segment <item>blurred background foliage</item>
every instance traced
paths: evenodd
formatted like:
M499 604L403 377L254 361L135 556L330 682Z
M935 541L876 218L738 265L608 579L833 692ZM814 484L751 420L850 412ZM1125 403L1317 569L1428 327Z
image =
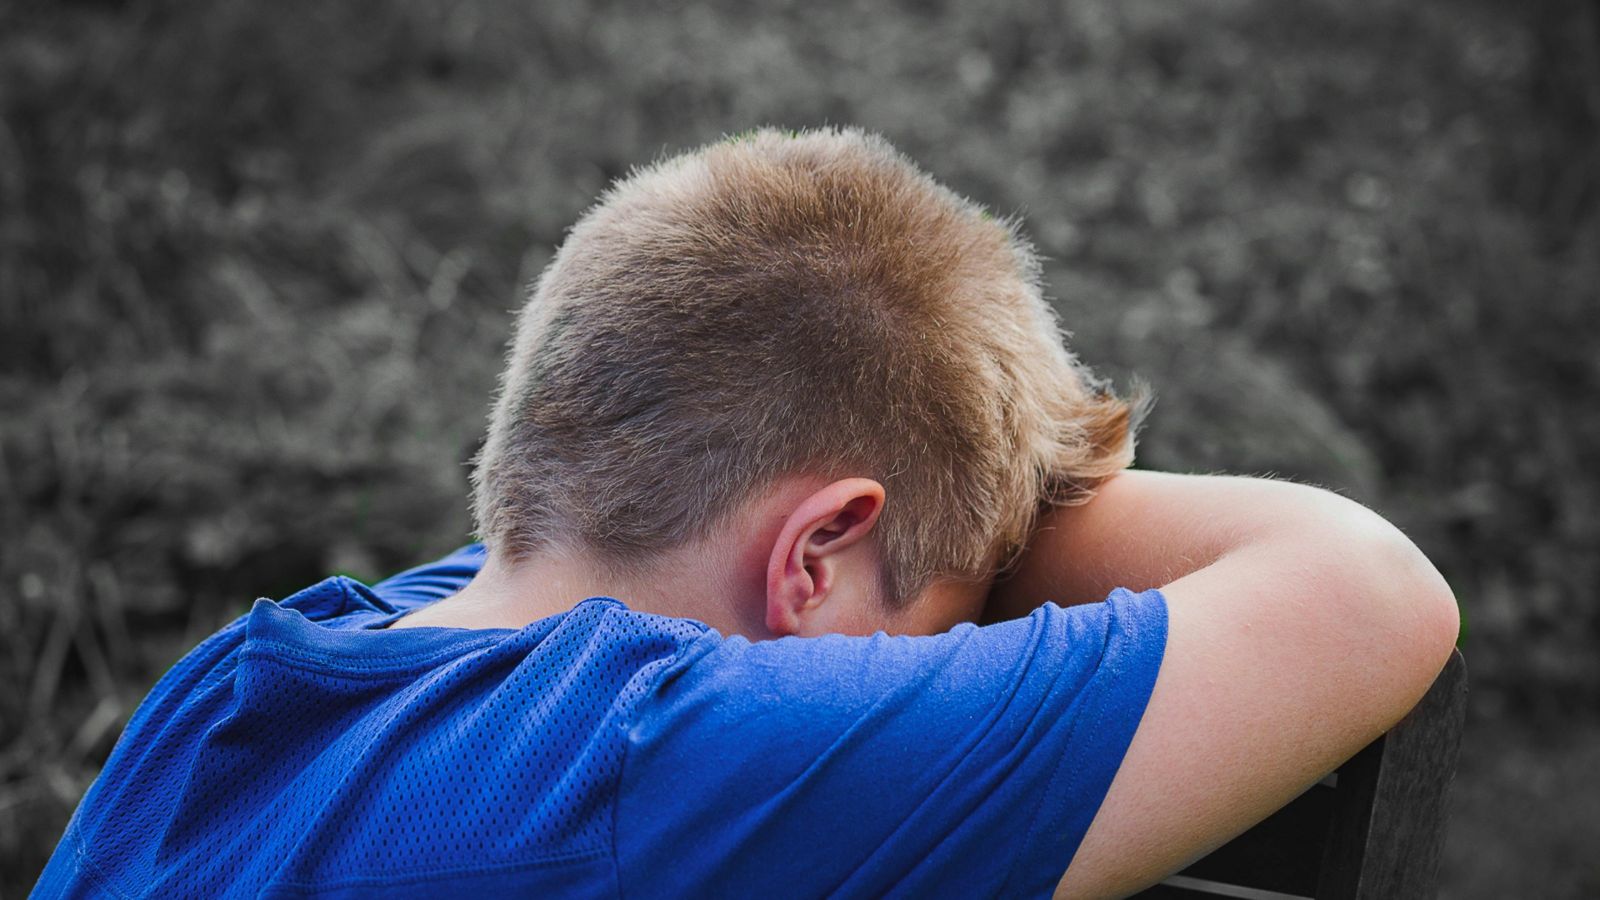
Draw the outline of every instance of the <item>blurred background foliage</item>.
M1396 519L1439 564L1462 602L1474 697L1443 877L1447 897L1592 896L1599 891L1600 654L1600 414L1600 6L1591 0L1390 0L993 2L557 4L483 0L126 2L0 6L0 894L26 890L141 695L182 652L262 595L281 596L335 570L372 579L466 540L465 463L477 445L513 308L574 219L607 183L634 165L759 124L855 123L884 133L933 173L1002 214L1019 214L1046 256L1049 287L1081 357L1125 385L1142 376L1159 397L1140 449L1145 467L1279 473L1341 489Z

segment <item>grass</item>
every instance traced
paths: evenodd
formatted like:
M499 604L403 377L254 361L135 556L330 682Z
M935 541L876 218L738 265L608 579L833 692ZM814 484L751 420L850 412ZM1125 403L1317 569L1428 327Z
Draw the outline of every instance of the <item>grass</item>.
M1505 728L1503 754L1464 769L1445 881L1455 896L1490 896L1500 796L1527 798L1521 868L1536 878L1563 866L1567 834L1596 832L1600 810L1539 816L1547 758L1570 779L1592 755L1600 625L1590 593L1600 580L1600 417L1596 416L1600 236L1595 17L1592 4L1245 2L909 3L871 8L824 4L669 4L639 9L424 0L287 4L87 3L0 11L0 823L0 892L29 884L134 705L166 665L258 595L283 595L335 570L377 577L466 539L465 462L476 447L512 309L570 224L610 179L663 153L766 125L863 124L1002 216L1017 215L1049 259L1046 276L1080 355L1123 381L1140 374L1160 398L1141 448L1145 466L1283 473L1340 488L1395 517L1443 567L1469 616L1475 735ZM1542 749L1547 723L1574 735L1558 757Z

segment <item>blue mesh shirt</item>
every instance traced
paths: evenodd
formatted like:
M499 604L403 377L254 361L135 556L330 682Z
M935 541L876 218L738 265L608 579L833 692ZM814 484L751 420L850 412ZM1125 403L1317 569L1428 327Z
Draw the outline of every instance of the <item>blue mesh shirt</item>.
M1067 607L1047 604L1023 620L929 636L788 638L756 643L724 636L698 622L635 612L616 599L594 598L521 629L381 628L413 608L451 594L472 578L484 555L471 547L370 588L346 578L330 578L279 603L265 600L174 665L134 714L105 768L82 802L36 888L36 896L427 896L944 895L1045 894L1064 870L1101 802L1147 703L1165 649L1166 609L1160 593L1116 591L1106 602Z

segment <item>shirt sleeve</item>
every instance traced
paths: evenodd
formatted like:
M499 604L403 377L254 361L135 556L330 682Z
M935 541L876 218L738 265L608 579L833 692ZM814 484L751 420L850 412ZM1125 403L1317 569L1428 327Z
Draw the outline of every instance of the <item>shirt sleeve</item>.
M983 627L964 625L938 636L789 638L757 643L710 634L686 650L635 709L615 816L615 849L624 894L993 896L1047 895L1065 869L1105 796L1149 699L1166 646L1166 605L1161 593L1117 590L1104 602L1062 608L1048 603L1024 619Z
M476 576L488 556L482 543L474 543L463 547L442 558L392 576L372 586L371 591L397 611L441 600L459 591Z

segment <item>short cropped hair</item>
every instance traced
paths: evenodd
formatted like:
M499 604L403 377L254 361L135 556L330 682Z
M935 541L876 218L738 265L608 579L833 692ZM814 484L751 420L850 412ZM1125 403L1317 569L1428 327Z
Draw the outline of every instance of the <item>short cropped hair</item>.
M550 545L574 545L622 567L707 535L746 500L787 474L874 477L887 491L876 534L886 598L898 606L941 578L980 580L992 576L1022 547L1043 504L1076 502L1132 460L1132 409L1093 380L1066 349L1055 315L1040 294L1037 256L1016 228L935 182L883 139L852 128L794 133L760 129L636 170L610 188L574 226L521 312L488 434L473 474L477 528L490 547L517 560Z

